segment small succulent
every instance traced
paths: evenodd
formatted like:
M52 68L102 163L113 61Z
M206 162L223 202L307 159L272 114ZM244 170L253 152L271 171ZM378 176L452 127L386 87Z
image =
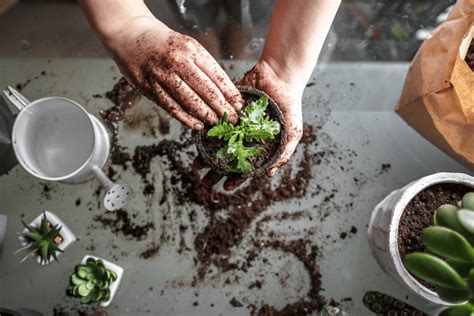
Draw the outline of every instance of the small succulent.
M43 217L39 226L40 227L35 227L28 225L23 221L22 222L27 230L26 232L20 234L26 241L28 245L19 249L16 253L24 250L28 250L27 255L20 261L23 262L32 255L37 254L40 258L40 264L51 262L50 261L53 257L57 262L57 252L63 252L58 246L63 240L60 234L61 227L59 224L52 226L46 217L46 213L43 211Z
M117 280L117 274L105 267L103 261L99 259L88 258L85 264L76 265L75 272L71 275L69 291L74 297L80 298L80 302L83 304L89 304L98 303L109 300L111 295L110 286L113 282Z
M444 300L454 304L458 304L443 311L440 315L444 316L463 315L474 315L474 191L464 195L458 206L447 204L443 205L436 210L434 218L434 225L423 230L421 234L421 238L426 248L426 252L414 252L404 257L404 264L408 271L419 278L435 285L439 296Z

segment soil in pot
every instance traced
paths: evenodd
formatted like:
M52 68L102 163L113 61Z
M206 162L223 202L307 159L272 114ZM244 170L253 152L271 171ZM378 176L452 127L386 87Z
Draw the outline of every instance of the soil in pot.
M473 72L474 70L474 39L473 39L470 44L468 51L466 55L465 60L468 65Z
M433 225L433 220L434 214L437 208L444 204L451 204L456 205L462 198L465 193L472 191L471 187L461 184L443 183L431 186L418 193L407 205L400 219L397 241L398 241L398 249L402 261L407 254L418 251L424 251L425 247L421 240L421 233L423 229ZM436 287L423 281L418 280L424 285L431 289Z
M222 139L218 139L217 137L211 137L207 135L208 128L205 133L202 134L201 141L206 152L207 152L212 163L217 166L222 170L228 170L232 168L235 163L234 159L218 159L217 154L218 150L224 147L228 143ZM262 142L255 142L245 143L246 146L259 146L262 150L262 154L249 158L249 160L252 165L254 170L261 168L276 154L281 142L281 133L273 139L269 139ZM244 92L242 94L244 101L244 108L261 97ZM269 105L266 111L268 116L273 120L279 121L277 115Z

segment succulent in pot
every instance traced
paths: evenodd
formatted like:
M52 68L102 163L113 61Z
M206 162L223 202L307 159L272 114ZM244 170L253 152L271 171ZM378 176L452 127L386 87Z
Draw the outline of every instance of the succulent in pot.
M215 171L225 174L232 173L237 173L245 177L252 177L267 171L279 155L281 150L281 141L284 137L285 131L281 112L276 103L262 91L253 88L238 86L244 100L243 111L236 124L231 124L228 120L226 115L214 126L197 133L195 137L196 144L200 155Z
M405 259L410 253L424 251L425 247L422 241L424 229L434 225L435 211L445 204L457 204L465 194L474 190L474 177L461 173L451 173L441 172L418 179L388 194L374 209L368 226L368 240L371 251L379 266L387 273L405 286L422 299L417 307L429 314L437 314L443 306L453 306L452 302L447 300L436 292L436 287L413 274L410 273L404 263Z
M456 315L474 315L474 309L474 191L464 195L458 205L446 204L437 209L434 218L434 226L428 227L422 231L421 237L426 248L425 252L414 252L406 255L403 262L408 271L419 278L436 286L436 291L442 299L455 305L443 311L441 315L445 316Z
M92 256L87 256L82 260L81 264L76 265L74 272L70 275L70 285L67 292L74 297L79 298L82 304L99 304L105 307L109 305L115 294L121 281L123 273L123 269L116 265L100 258Z
M49 264L53 260L58 260L57 257L71 244L76 240L75 236L63 222L54 214L44 210L32 223L26 224L23 220L22 222L25 228L19 235L19 240L23 247L17 250L15 253L23 251L27 251L26 256L20 261L23 262L31 256L36 257L37 262L43 265Z

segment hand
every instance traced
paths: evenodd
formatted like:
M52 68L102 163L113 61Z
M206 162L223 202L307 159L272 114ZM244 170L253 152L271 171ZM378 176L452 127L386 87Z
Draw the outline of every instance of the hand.
M302 95L305 85L303 80L289 79L280 72L277 65L274 66L262 59L240 80L239 84L256 88L265 92L278 104L282 113L286 131L286 137L282 141L283 150L280 156L271 167L267 175L272 176L278 168L287 163L294 152L302 136L303 129L302 112Z
M238 117L237 112L242 108L242 99L240 93L227 75L212 56L194 39L171 30L155 18L147 16L140 16L130 20L113 35L108 37L106 45L125 76L141 93L162 107L173 116L187 126L195 130L202 130L205 124L214 125L227 111L230 121L235 123Z

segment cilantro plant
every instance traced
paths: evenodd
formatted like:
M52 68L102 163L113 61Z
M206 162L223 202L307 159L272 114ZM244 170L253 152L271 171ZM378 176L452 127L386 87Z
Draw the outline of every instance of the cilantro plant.
M271 119L266 113L266 109L268 105L268 98L262 95L258 100L254 101L244 109L244 115L240 117L238 124L234 125L228 122L228 116L226 112L222 119L213 127L208 131L207 136L214 137L227 141L227 145L220 149L217 153L218 159L235 159L236 162L232 169L233 172L242 173L250 172L253 168L248 158L256 156L262 153L262 149L258 146L245 146L253 142L262 142L273 139L280 133L281 127L279 122Z

